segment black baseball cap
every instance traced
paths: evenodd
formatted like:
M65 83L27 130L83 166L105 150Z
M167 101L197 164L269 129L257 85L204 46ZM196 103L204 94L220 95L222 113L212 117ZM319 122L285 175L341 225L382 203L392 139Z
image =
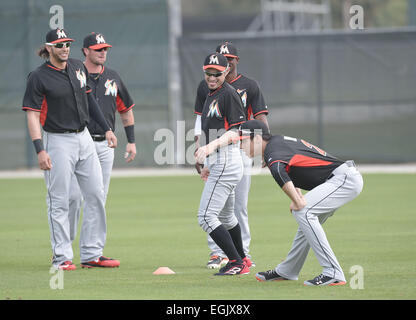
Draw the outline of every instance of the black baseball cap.
M258 120L249 120L240 125L239 131L240 137L240 139L245 139L242 137L248 137L253 138L255 134L261 134L263 138L270 138L271 134L269 129L266 124L262 121Z
M228 42L225 42L216 47L216 52L223 54L226 57L234 58L238 58L238 53L236 48L232 43Z
M51 30L46 34L46 44L53 44L63 42L71 42L75 41L75 40L68 37L68 33L63 29L58 28Z
M102 34L93 32L92 33L85 37L83 43L83 48L97 49L101 49L107 47L111 47L113 46L107 43L106 42Z
M204 70L211 68L215 69L219 71L225 71L228 67L228 63L227 58L223 55L219 53L213 53L209 55L208 55L205 60L204 62L203 69Z

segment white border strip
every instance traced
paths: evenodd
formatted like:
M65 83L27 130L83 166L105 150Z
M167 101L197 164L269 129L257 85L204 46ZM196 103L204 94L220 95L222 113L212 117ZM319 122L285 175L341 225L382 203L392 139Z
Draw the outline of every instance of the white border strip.
M160 168L150 167L152 168L128 169L113 169L112 173L112 177L136 177L171 176L186 176L197 175L195 168ZM361 165L357 165L358 170L363 174L382 173L388 174L389 173L393 174L397 173L416 174L416 163L410 163L408 164L375 164L369 165L365 164ZM43 178L43 172L38 169L33 169L30 170L0 171L0 179L38 178ZM267 168L263 168L260 172L254 175L266 175L271 174Z

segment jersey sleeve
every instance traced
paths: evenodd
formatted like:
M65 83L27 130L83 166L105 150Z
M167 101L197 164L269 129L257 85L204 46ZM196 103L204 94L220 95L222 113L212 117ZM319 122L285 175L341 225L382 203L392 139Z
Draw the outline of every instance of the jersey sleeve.
M240 97L236 91L234 92L230 91L227 95L224 96L224 102L220 105L224 108L223 113L225 124L225 129L227 130L231 128L235 127L242 123L246 121L246 117L245 114Z
M253 85L251 94L249 96L250 100L249 105L251 106L253 115L255 117L260 114L268 114L268 111L266 103L263 95L257 82L253 80Z
M126 87L120 77L118 77L119 82L119 86L117 92L117 96L116 101L117 109L119 113L124 113L130 110L134 107L134 103Z
M264 152L264 160L268 167L273 177L280 187L283 187L285 183L291 180L287 170L289 165L290 159L289 151L285 144L275 140L275 141L268 143L275 143L271 147L275 149L269 149L269 146L267 146Z
M278 183L280 187L283 187L288 181L292 181L288 174L286 170L287 164L281 161L276 161L269 165L269 169L276 182Z
M199 85L197 91L197 92L194 109L194 113L198 115L201 115L202 113L204 104L207 96L209 92L209 90L205 81L203 80L202 80Z
M27 81L26 89L23 100L22 110L26 111L29 110L36 111L40 112L42 108L42 103L43 105L45 97L42 85L36 73L29 73Z

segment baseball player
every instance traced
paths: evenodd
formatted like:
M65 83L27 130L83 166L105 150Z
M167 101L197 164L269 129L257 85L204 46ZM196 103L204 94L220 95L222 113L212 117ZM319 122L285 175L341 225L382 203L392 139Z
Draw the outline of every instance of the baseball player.
M70 45L74 40L68 37L66 31L60 28L47 32L45 45L39 52L40 56L47 59L45 63L29 74L22 109L26 111L29 131L37 154L39 166L44 172L47 194L48 217L53 255L52 264L55 268L66 270L74 270L72 245L70 235L68 214L69 198L72 176L76 176L85 201L83 222L80 237L80 253L82 262L97 261L106 261L106 265L117 266L119 261L102 256L105 243L105 222L106 218L103 180L99 160L91 137L86 127L91 116L104 130L108 146L116 147L117 140L87 86L88 72L81 61L69 58ZM41 125L43 129L43 138L42 140Z
M126 162L131 162L136 157L136 149L134 131L134 116L132 108L134 104L123 82L117 72L104 66L107 56L107 52L112 46L106 42L103 35L98 33L93 32L84 38L82 51L85 57L84 63L88 71L89 76L87 81L92 93L97 100L107 122L111 128L115 129L115 113L118 111L122 120L127 138L126 152L125 153ZM114 160L114 148L109 148L105 140L105 134L102 128L92 118L88 125L88 129L93 139L100 162L102 171L105 194L106 199L109 190L110 178ZM74 175L70 199L69 212L71 235L71 240L75 240L78 222L80 216L82 201L82 196L77 181Z
M268 126L267 118L268 110L263 95L257 82L237 72L237 66L239 58L236 47L231 42L225 42L216 47L216 51L222 54L227 58L230 68L230 70L226 77L226 81L236 89L242 100L245 113L247 119L257 119L262 121ZM242 235L244 251L247 257L251 259L249 252L251 237L248 219L248 211L247 209L248 197L251 181L251 177L252 159L248 158L242 151L242 158L244 166L244 173L242 178L236 187L235 194L235 214L240 224ZM200 119L203 106L209 90L206 81L202 80L198 87L195 108L196 119L195 128L196 140L198 144L198 137L200 133ZM207 264L207 268L218 268L228 261L227 257L208 235L208 245L210 249L210 258ZM197 170L200 170L197 163Z
M202 179L206 181L201 198L198 214L198 221L203 230L208 233L213 240L229 258L229 262L214 275L226 275L245 274L249 273L249 266L243 249L240 226L234 214L235 188L237 184L241 179L243 174L243 166L240 152L238 147L238 134L236 130L239 124L245 121L245 116L241 100L237 92L232 86L225 82L226 73L230 70L226 57L218 53L213 53L206 57L203 68L205 75L205 80L210 90L203 107L201 117L201 126L203 133L200 140L203 146L198 148L195 153L196 162L204 165L201 174Z
M342 161L316 146L302 139L278 135L272 136L263 122L256 120L250 120L240 126L241 146L245 153L251 157L262 155L269 168L272 175L287 196L291 199L290 210L297 222L299 227L291 248L285 260L274 269L256 274L256 280L263 281L297 280L310 248L313 250L319 262L323 269L323 273L312 279L303 283L308 286L343 285L347 282L341 267L333 251L330 246L324 231L322 225L336 210L359 195L363 187L363 179L352 160ZM304 196L300 189L309 190Z

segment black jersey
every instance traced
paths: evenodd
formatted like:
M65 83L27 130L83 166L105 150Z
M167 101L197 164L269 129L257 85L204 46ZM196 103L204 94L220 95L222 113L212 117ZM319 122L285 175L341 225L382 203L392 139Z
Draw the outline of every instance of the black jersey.
M230 85L224 82L221 86L207 95L202 111L201 120L201 126L205 136L205 140L206 144L220 137L225 131L246 121L244 112L241 100L236 90Z
M257 82L240 74L232 81L230 83L237 91L241 97L246 115L247 120L253 119L260 114L268 114L268 110L262 93Z
M41 113L40 120L42 126L45 131L59 133L76 130L85 127L88 123L89 119L89 115L87 95L87 81L88 73L82 61L74 59L68 59L66 68L62 70L54 66L48 61L29 74L25 94L23 100L22 110L33 110Z
M263 95L257 82L240 74L233 80L229 83L236 89L239 94L242 101L247 121L255 117L260 114L268 114L268 110ZM202 80L199 85L197 90L197 94L195 104L195 114L202 114L202 109L209 90L205 80Z
M126 87L117 72L104 66L102 70L99 74L89 74L88 84L99 105L108 124L114 132L115 128L115 112L124 113L133 108L134 104L132 99ZM89 132L92 134L97 134L104 135L105 133L99 124L92 119L88 125Z
M331 174L334 169L345 162L329 154L325 151L301 139L294 138L280 135L276 135L271 138L264 151L264 159L277 183L282 187L287 182L291 180L296 187L306 190L310 190L325 182Z

